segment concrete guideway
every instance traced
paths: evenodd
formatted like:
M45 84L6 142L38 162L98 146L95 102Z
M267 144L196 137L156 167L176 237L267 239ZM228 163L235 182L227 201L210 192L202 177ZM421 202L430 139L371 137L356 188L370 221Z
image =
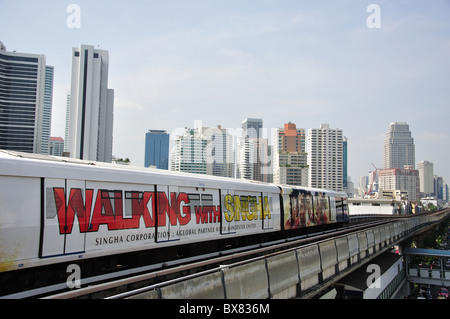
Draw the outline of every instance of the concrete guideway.
M389 249L396 244L411 236L428 225L438 223L449 215L449 209L435 214L413 216L351 234L278 253L227 266L223 266L218 270L209 274L184 280L180 278L177 282L164 286L159 286L149 291L139 293L127 298L140 299L196 299L207 298L226 299L311 298L319 295L337 281Z

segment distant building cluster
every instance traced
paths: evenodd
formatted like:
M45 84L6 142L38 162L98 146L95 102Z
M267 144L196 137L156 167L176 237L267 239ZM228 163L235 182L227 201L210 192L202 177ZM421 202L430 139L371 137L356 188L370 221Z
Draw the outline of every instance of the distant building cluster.
M433 164L428 161L420 161L415 169L415 145L408 123L394 122L389 125L384 144L384 168L377 168L368 175L359 177L359 187L356 192L348 175L347 139L341 129L332 128L326 123L317 128L298 128L295 123L289 122L269 132L264 128L262 118L244 118L238 130L224 129L220 126L186 128L179 130L171 137L166 130L149 129L145 136L145 167L168 170L284 184L314 187L346 192L352 197L418 201L422 199L436 205L447 202L449 198L449 188L442 178L433 173ZM65 137L50 137L54 68L47 65L45 55L11 52L0 42L0 149L77 158L92 161L111 162L128 166L131 160L114 158L112 152L114 104L114 90L108 88L109 51L97 49L89 45L72 48L72 63L71 88L67 95Z
M290 122L272 131L273 143L269 141L268 134L264 134L263 120L255 118L247 118L242 121L239 133L223 129L219 126L215 128L207 127L185 128L183 132L173 137L173 146L170 153L170 139L166 131L160 131L150 130L146 135L145 166L168 169L159 163L167 163L170 155L170 170L218 176L284 184L325 188L338 191L347 191L344 174L347 170L346 140L343 135L343 130L330 128L328 124L323 124L317 129L309 129L307 136L304 128L297 128L295 123Z
M389 125L386 135L384 146L384 168L380 169L376 167L374 171L370 172L369 176L361 176L359 180L360 185L358 193L358 197L383 199L404 200L415 202L421 201L427 204L431 202L437 207L449 201L449 189L448 185L444 183L443 178L433 174L433 163L425 160L418 163L416 170L415 165L415 144L408 124L404 122L394 122Z

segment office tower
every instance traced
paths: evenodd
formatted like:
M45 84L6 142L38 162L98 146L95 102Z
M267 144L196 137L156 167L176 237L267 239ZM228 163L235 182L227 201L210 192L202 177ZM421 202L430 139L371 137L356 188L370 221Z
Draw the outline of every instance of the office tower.
M394 122L389 125L385 140L384 149L384 169L398 168L403 169L405 165L415 167L415 149L414 140L411 136L411 132L409 130L409 125L404 122Z
M169 136L165 130L150 130L146 133L145 144L145 167L153 166L159 169L163 169L168 170L169 160L169 145L170 141Z
M51 137L50 140L50 145L49 154L53 156L62 156L64 151L64 140L60 137Z
M65 128L64 147L64 152L68 152L68 148L69 132L70 114L70 91L68 91L66 95L67 96L66 101L66 113Z
M408 200L415 201L419 200L420 188L419 171L412 168L414 167L406 165L404 169L395 168L393 169L387 169L379 170L379 193L383 194L387 192L393 193L397 190L397 193L403 193L407 194Z
M343 137L343 189L346 190L348 186L348 139L347 137Z
M369 186L370 188L369 181L369 177L367 176L360 176L359 179L359 191L358 193L359 197L364 197L368 192Z
M50 66L46 66L45 76L44 93L44 103L42 125L42 137L41 154L50 154L50 145L51 123L52 111L53 89L54 67Z
M434 184L433 180L434 175L433 170L433 163L432 163L428 161L422 161L418 163L418 167L420 183L420 190L421 196L426 197L431 196L434 192Z
M207 170L207 174L216 176L229 177L234 177L234 161L233 138L228 132L219 125L217 128L205 127L201 127L201 135L207 142L206 152Z
M186 172L200 174L207 174L207 160L206 156L207 140L201 136L201 128L191 129L186 128L183 134L176 137L174 141L174 146L172 150L171 161L171 170L174 171Z
M262 136L263 123L262 119L250 118L248 118L243 121L241 125L242 129L242 136L240 137L257 138L261 138Z
M308 186L308 171L306 148L306 144L305 129L297 129L295 124L290 122L284 125L284 128L280 128L274 131L273 148L273 179L274 183L302 186Z
M71 157L94 161L107 162L111 162L112 158L113 119L114 97L114 90L108 89L108 76L109 56L108 51L97 49L89 45L82 45L78 48L73 48L72 53L72 78L70 96L69 127L68 132L67 150Z
M328 124L321 124L320 129L309 129L307 138L309 174L309 183L311 187L322 188L339 191L343 191L343 131L340 129L331 129Z
M46 65L45 55L13 52L6 51L6 47L0 41L0 149L19 151L33 153L48 154L51 125L52 96L53 86L53 67Z
M434 195L438 201L438 202L444 199L444 183L443 178L437 175L435 175L433 179L434 189Z
M271 182L272 178L271 165L271 149L268 143L268 139L262 137L263 122L262 119L248 118L242 122L242 134L238 141L237 152L237 178L241 178L246 179L265 182Z
M367 194L373 194L379 191L379 172L377 168L375 171L370 171L368 177L368 185Z

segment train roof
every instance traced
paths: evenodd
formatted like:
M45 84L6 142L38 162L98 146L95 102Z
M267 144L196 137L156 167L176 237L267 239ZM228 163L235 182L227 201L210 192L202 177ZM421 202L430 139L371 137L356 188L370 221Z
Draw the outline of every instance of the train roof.
M73 158L46 155L3 150L0 150L0 175L24 176L53 178L82 179L96 181L134 183L143 184L170 184L178 182L179 186L198 187L225 188L229 186L236 190L252 188L256 191L278 191L278 186L266 183L241 179L237 179L208 175L179 172L150 168L82 160Z
M0 175L24 176L35 177L77 179L82 179L94 181L117 182L144 184L167 184L189 187L229 188L236 190L272 191L277 192L281 189L282 191L288 189L297 189L312 192L324 192L335 195L346 196L344 192L302 186L273 184L256 181L182 172L134 166L83 160L72 158L20 152L4 150L0 150Z
M327 189L322 189L310 187L303 186L287 185L279 185L283 192L285 189L292 190L299 190L308 192L313 193L319 193L317 192L326 193L332 195L347 196L347 194L346 193L342 191L338 191Z

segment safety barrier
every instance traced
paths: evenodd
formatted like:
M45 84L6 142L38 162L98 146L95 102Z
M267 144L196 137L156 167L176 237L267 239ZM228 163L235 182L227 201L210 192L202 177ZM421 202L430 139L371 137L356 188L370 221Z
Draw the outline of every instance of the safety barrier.
M372 255L388 248L395 242L407 236L423 226L438 222L447 216L448 211L442 214L418 216L396 221L387 225L377 226L370 229L353 234L309 245L278 254L259 258L255 260L226 267L206 275L182 281L131 297L138 299L151 299L156 298L169 299L173 298L182 299L200 299L204 298L233 299L293 298L302 296L313 290L316 285L325 283L340 274Z

